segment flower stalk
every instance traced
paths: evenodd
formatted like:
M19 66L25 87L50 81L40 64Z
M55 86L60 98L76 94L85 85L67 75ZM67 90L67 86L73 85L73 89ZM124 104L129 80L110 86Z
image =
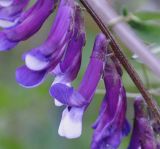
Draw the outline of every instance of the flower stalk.
M110 39L110 45L116 57L120 62L123 66L129 75L136 86L137 87L144 98L149 108L153 113L154 116L156 120L160 123L160 112L155 102L150 94L146 89L138 74L133 67L129 62L127 58L122 51L107 27L103 22L101 18L96 14L98 13L94 11L92 7L87 1L88 0L80 0L83 5L87 10L93 18L101 30L105 35L107 39ZM97 11L99 11L98 9Z

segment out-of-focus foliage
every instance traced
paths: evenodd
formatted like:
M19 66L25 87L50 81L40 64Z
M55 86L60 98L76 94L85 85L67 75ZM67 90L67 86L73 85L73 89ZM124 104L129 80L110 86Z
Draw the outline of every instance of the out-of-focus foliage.
M132 27L133 27L140 37L147 43L152 43L159 44L160 42L160 38L158 38L160 35L160 12L155 11L157 12L141 11L143 12L138 12L131 14L133 13L128 13L128 15L125 11L125 17L129 17L128 22L131 26Z
M94 98L94 102L90 106L84 117L83 130L83 134L79 139L69 140L60 137L57 132L63 108L59 108L55 107L51 98L49 95L48 90L54 78L52 76L48 77L44 83L40 86L34 89L26 89L21 87L16 83L14 75L15 70L19 65L23 64L21 57L22 53L40 44L44 40L48 33L53 19L53 14L40 31L33 37L27 41L21 44L12 51L8 52L0 53L0 149L75 149L89 149L90 142L92 134L91 124L95 121L100 103L103 97L103 94L96 94ZM137 13L132 12L140 21L135 20L131 20L129 23L144 40L146 42L150 44L155 43L160 44L160 27L158 22L160 18L160 12L138 12L134 11ZM82 77L89 59L95 36L98 31L97 27L91 18L85 13L85 17L87 32L87 41L86 46L83 53L83 61L82 65L81 70L77 79L74 83L75 88L80 81ZM140 75L147 88L154 88L159 87L160 82L158 77L154 76L150 71L145 68L145 66L132 59L131 60L132 55L124 45L121 45L124 51L135 68ZM127 92L138 92L126 72L124 70L123 81L126 88ZM133 98L128 98L128 110L127 114L131 124L133 119L133 106L132 108ZM129 138L125 138L120 148L121 149L125 149L129 141ZM118 0L119 6L122 8L127 7L119 0ZM103 89L103 83L98 84L100 89ZM135 3L138 1L130 1L131 3ZM146 1L144 0L141 2L143 3ZM155 20L157 22L151 22ZM129 4L129 1L126 3ZM158 99L158 96L155 97Z
M143 21L147 21L154 20L152 21L156 20L160 20L160 12L156 11L155 12L151 11L139 11L141 12L136 12L135 15L136 16L141 20Z

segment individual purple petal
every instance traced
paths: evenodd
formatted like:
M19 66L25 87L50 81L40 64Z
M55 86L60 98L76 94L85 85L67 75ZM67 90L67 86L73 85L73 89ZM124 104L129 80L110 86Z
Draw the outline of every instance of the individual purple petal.
M52 84L53 85L58 83L62 83L69 87L71 87L71 83L69 82L65 82L64 79L63 81L61 77L57 76L56 76ZM55 98L54 99L55 106L59 106L58 107L65 105L59 101ZM58 71L57 69L56 71ZM56 66L56 68L57 68L57 67ZM55 69L54 68L54 70L55 70Z
M51 14L54 7L54 1L52 0L38 0L37 3L39 4L35 4L36 6L36 7L27 17L27 18L22 21L19 25L14 28L13 28L10 30L4 30L8 37L10 39L14 41L18 41L25 40L28 38L40 29L40 28L49 15ZM31 7L30 9L32 9Z
M16 46L18 42L10 42L10 40L7 40L9 39L5 36L7 35L2 32L0 32L0 51L3 51L5 49L6 50L10 50L10 49L15 47Z
M68 46L65 56L63 60L60 64L60 67L63 73L66 72L67 69L70 69L74 66L70 66L73 65L76 63L78 65L80 64L77 62L81 61L82 49L85 44L86 40L85 34L85 30L84 19L81 12L82 11L79 5L78 4L76 8L75 19L74 34ZM71 60L72 58L72 62Z
M121 77L114 63L108 58L107 65L105 66L104 79L106 90L107 92L103 100L99 115L94 125L93 126L94 132L92 140L91 148L94 149L101 148L110 149L110 148L114 149L118 148L119 145L124 135L127 135L130 129L127 122L125 117L126 111L126 93L121 81Z
M10 45L13 41L13 43L17 42L17 43L24 40L28 39L30 37L39 30L44 22L50 14L51 14L54 7L54 0L38 0L36 4L35 3L36 7L34 6L32 6L36 9L30 8L32 11L33 12L28 14L28 10L27 13L26 18L22 20L19 24L11 28L1 31L1 33L4 33L7 41L10 42ZM3 46L3 49L1 48L0 50L8 50L8 47Z
M19 23L23 22L23 20L24 20L31 15L33 15L31 14L37 11L37 9L39 9L43 2L42 0L38 1L39 0L35 0L37 1L28 9L21 14L19 19Z
M20 66L22 67L17 68L16 73L16 79L19 84L24 87L28 88L37 86L42 83L45 77L46 73L45 69L44 71L37 71L39 72L33 71L29 69L25 66Z
M76 97L78 93L80 95L89 103L94 94L96 88L101 77L103 71L103 67L106 47L107 47L108 43L104 35L103 34L99 34L96 39L91 57L89 64L81 82L77 90L72 92L73 95L71 96L62 96L57 94L61 94L61 91L65 88L69 88L63 84L59 84L57 85L55 84L51 87L50 92L51 96L54 97L61 102L65 104L66 104L67 102L68 106L73 106L76 104L73 102L76 102L80 99L76 98L72 99L71 97ZM68 91L70 90L65 90L65 94L68 94ZM55 89L56 91L56 92L54 91ZM81 106L80 104L79 106Z
M104 114L106 108L107 102L107 98L105 97L107 97L106 93L102 101L101 105L99 109L99 114L96 120L92 125L93 130L94 129L97 128L97 127L99 123L99 122Z
M101 77L103 72L103 68L104 64L106 51L108 44L108 42L106 38L103 34L99 34L96 38L94 45L94 47L91 56L90 61L83 78L77 90L88 102L90 102L93 96L97 86Z
M58 107L65 105L59 101L55 98L54 100L55 106L59 106ZM61 82L61 78L57 77L55 77L54 82L51 84L53 85ZM71 87L71 83L68 83L63 81L63 85L64 84L69 87Z
M142 97L138 97L135 101L134 106L135 113L134 126L132 133L130 144L128 148L129 149L137 149L141 148L148 149L156 149L156 142L153 129L147 115L144 103L142 99Z
M55 83L57 84L54 84L50 91L51 94L54 95L54 98L59 99L57 100L65 105L73 106L77 107L81 107L87 104L87 103L83 96L80 94L75 90L74 89L73 87L70 87L64 84L59 83ZM71 100L68 100L69 99Z
M131 129L130 125L127 119L126 118L124 125L123 124L122 135L125 136L126 136L130 133Z
M74 80L77 76L78 73L81 66L82 54L82 49L84 45L84 39L85 39L83 35L78 39L77 40L72 38L69 44L67 49L66 54L63 61L60 64L61 74L60 74L63 79L68 82L70 82Z

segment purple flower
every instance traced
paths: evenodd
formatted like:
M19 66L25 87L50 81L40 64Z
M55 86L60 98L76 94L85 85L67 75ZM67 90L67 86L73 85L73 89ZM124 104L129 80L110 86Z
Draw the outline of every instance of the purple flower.
M108 57L107 65L106 63L104 74L104 81L106 89L106 94L103 100L100 110L99 116L93 126L94 132L92 140L91 147L93 149L117 149L120 144L123 137L129 133L130 129L129 125L125 118L127 105L126 97L126 93L122 83L121 76L118 72L114 62L110 59Z
M82 57L82 51L83 47L85 44L85 34L84 21L82 17L81 10L79 6L77 6L77 8L75 18L75 25L74 34L69 43L63 60L62 60L52 72L56 76L54 81L52 85L56 84L57 83L62 83L68 86L71 86L71 82L76 78L78 73L80 69ZM62 104L55 99L55 105L57 106L61 106L64 104Z
M15 0L11 1L8 1L8 3L6 3L3 4L11 4L4 7L0 7L0 27L7 28L12 27L19 23L19 20L21 15L23 11L26 7L29 1L29 0ZM2 5L3 3L2 1Z
M75 9L75 5L74 1L62 0L60 4L56 18L48 38L47 39L42 45L26 53L24 57L26 65L26 66L19 67L16 72L16 78L19 84L25 87L34 87L38 85L43 81L45 76L55 68L62 58L70 40L73 34L74 24ZM25 71L26 75L23 75Z
M53 61L58 60L62 58L64 52L68 45L68 43L71 37L72 37L74 26L75 20L74 22L75 10L75 4L73 0L67 1L69 0L61 0L59 7L53 26L47 39L42 45L32 50L26 54L25 59L26 64L28 68L35 71L39 71L45 69L51 65L52 65L53 68L58 64L53 62Z
M134 124L131 139L130 145L129 145L128 149L140 149L138 148L147 149L156 149L156 142L153 129L150 121L149 120L145 107L144 103L142 99L142 97L138 97L135 101L134 106L135 113Z
M4 29L4 30L0 32L0 51L9 50L16 46L19 42L27 39L30 37L39 30L44 22L50 14L51 14L55 4L54 1L55 0L38 0L30 9L19 18L19 23L13 27L12 28Z
M65 110L63 112L61 121L58 132L60 136L63 136L67 138L76 138L80 136L81 135L82 127L82 120L83 114L86 109L91 101L99 81L101 77L103 72L103 68L105 57L106 50L108 43L108 42L103 34L99 34L96 38L93 50L89 64L82 80L77 90L73 88L61 83L53 84L50 90L50 92L51 96L55 98L61 103L62 103L67 106Z

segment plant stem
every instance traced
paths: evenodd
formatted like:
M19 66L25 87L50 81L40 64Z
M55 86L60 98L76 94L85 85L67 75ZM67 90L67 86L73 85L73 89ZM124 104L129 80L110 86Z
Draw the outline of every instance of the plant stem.
M85 0L80 0L83 5L87 10L93 18L101 30L106 36L106 38L110 40L110 46L111 46L114 53L117 58L126 70L130 76L134 83L137 87L144 98L149 108L150 108L154 115L156 120L160 123L160 113L159 109L156 104L152 97L149 93L145 88L142 81L137 73L134 69L132 65L131 65L126 57L123 53L120 48L116 42L114 38L107 27L103 24L103 21L99 17L95 11L93 10L91 5Z

